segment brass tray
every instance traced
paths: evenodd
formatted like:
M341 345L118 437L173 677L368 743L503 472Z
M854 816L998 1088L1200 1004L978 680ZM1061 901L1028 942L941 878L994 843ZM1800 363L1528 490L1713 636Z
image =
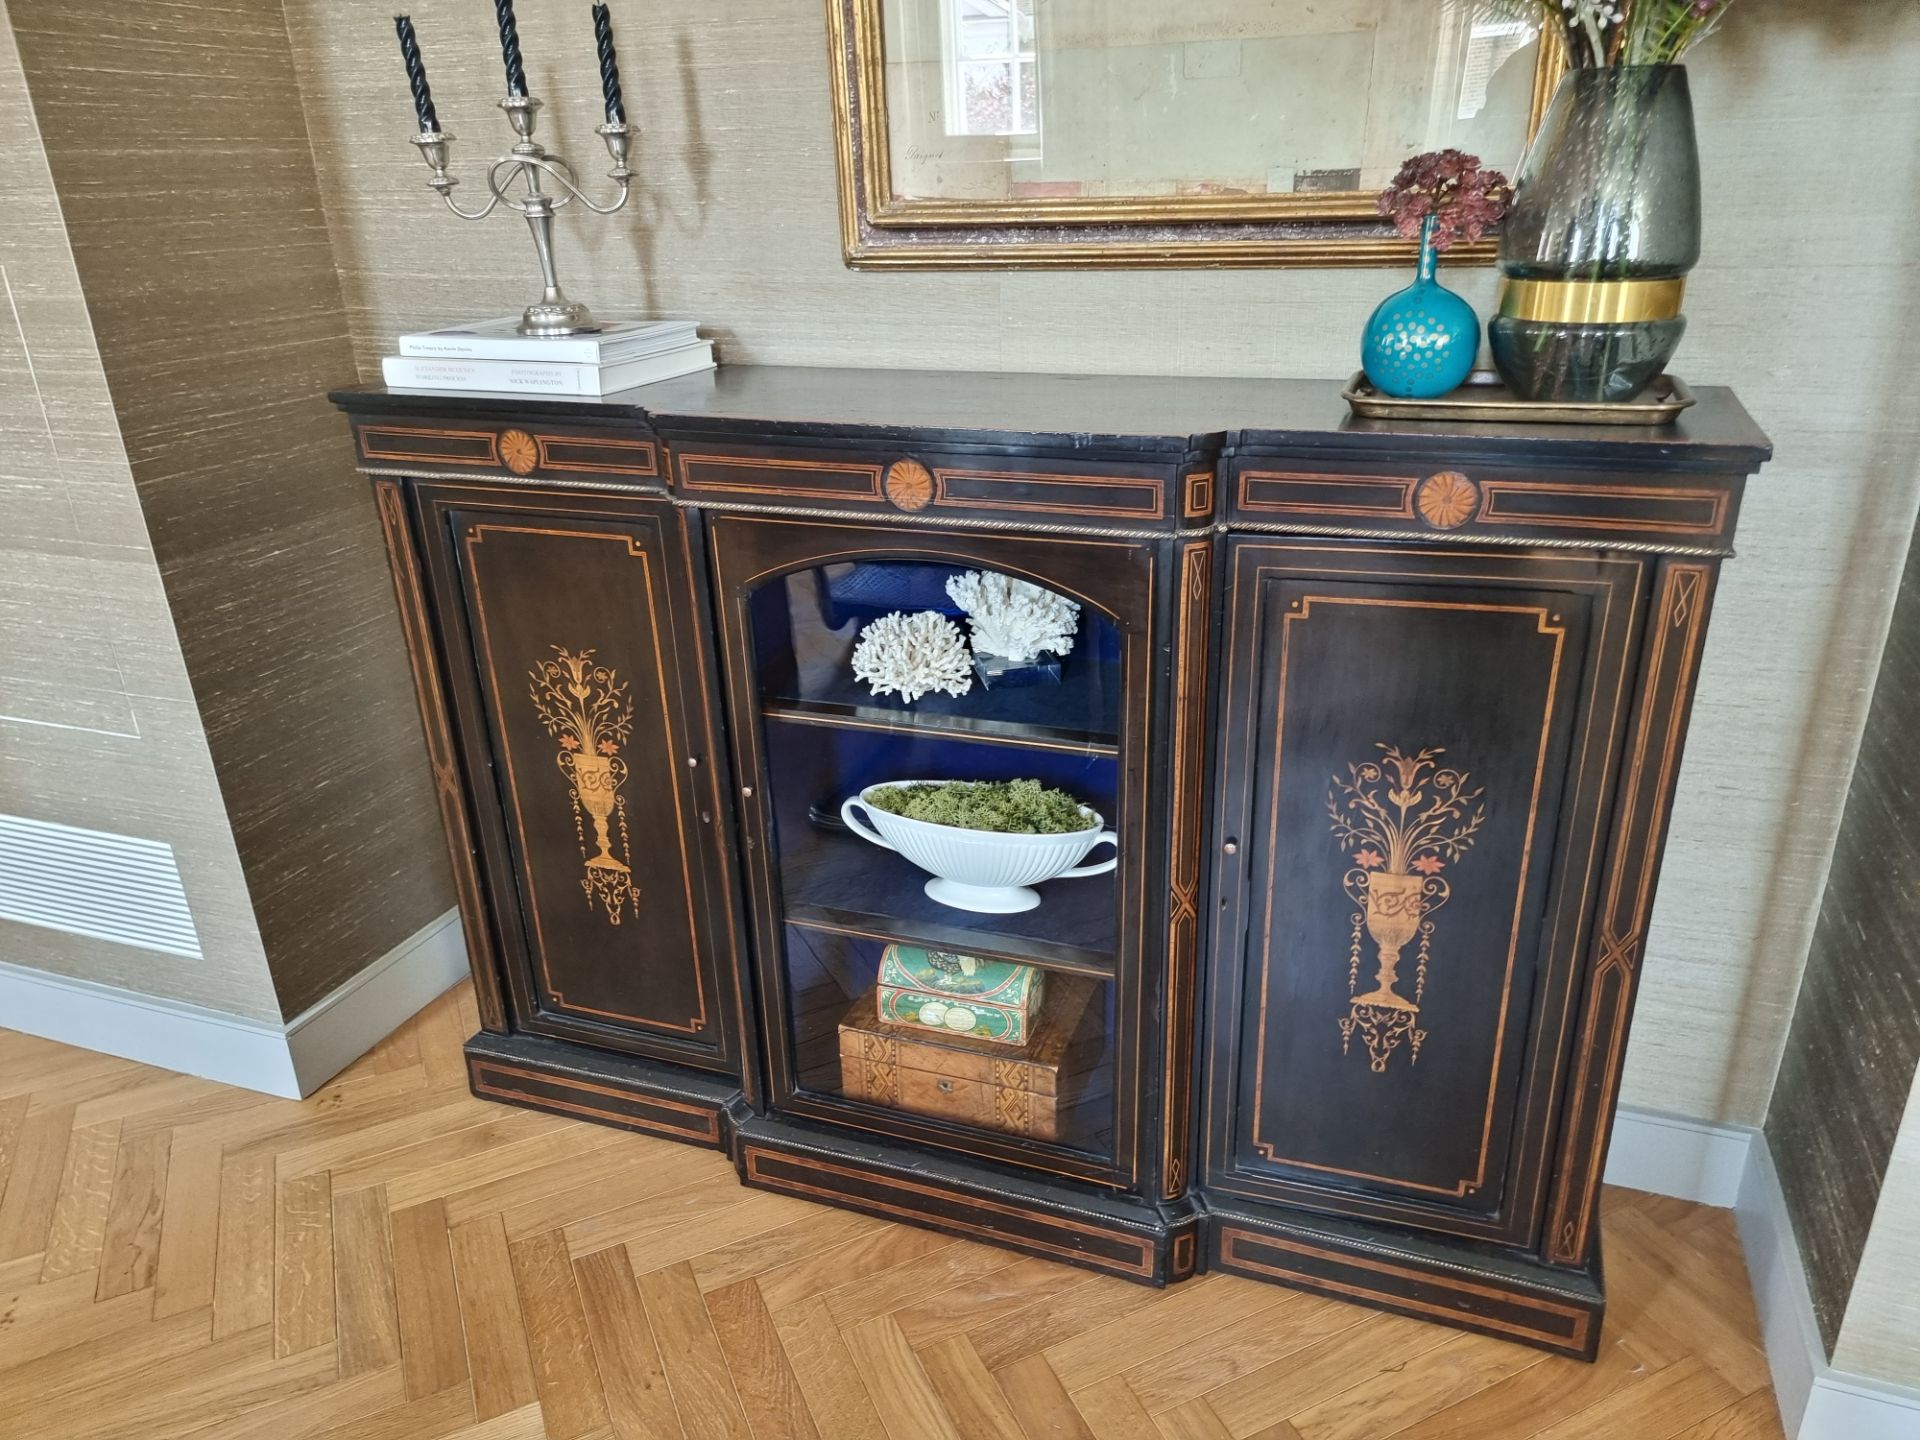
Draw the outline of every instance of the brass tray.
M1356 373L1342 393L1354 415L1365 419L1402 420L1483 421L1527 424L1584 424L1648 426L1669 424L1696 400L1683 381L1672 375L1660 375L1633 401L1618 403L1574 403L1532 402L1515 398L1494 371L1475 371L1464 385L1444 396L1421 400L1390 397L1377 393L1363 373Z

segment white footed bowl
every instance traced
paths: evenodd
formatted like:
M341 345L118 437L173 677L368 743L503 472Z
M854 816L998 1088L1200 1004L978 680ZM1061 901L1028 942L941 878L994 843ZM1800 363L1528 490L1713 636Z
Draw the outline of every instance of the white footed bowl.
M841 818L853 832L872 843L896 852L935 877L923 887L930 898L954 908L985 913L1015 913L1038 907L1041 897L1028 887L1052 879L1095 875L1112 871L1117 863L1117 838L1096 811L1080 806L1089 823L1085 830L1058 834L1022 834L972 830L895 815L867 802L879 790L941 781L905 780L872 785L842 804ZM1116 854L1091 865L1080 864L1087 854L1103 842L1114 847Z

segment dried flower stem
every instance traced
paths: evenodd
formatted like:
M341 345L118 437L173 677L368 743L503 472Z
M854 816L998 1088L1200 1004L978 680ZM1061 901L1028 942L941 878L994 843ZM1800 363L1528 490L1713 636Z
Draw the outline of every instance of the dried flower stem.
M1492 13L1535 20L1543 29L1555 29L1563 38L1571 63L1577 68L1678 64L1689 50L1715 30L1734 0L1481 0Z

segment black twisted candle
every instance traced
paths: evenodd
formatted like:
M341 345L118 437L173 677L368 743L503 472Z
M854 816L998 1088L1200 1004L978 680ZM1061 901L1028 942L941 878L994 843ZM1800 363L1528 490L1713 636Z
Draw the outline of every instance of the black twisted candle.
M423 133L438 133L437 115L433 102L415 32L410 16L402 14L394 17L395 25L412 94L418 122Z
M525 96L527 92L526 79L517 30L517 24L512 0L495 0L502 52L509 96Z
M624 124L626 120L617 60L612 36L609 7L604 3L596 3L591 7L605 103L606 120L611 124Z

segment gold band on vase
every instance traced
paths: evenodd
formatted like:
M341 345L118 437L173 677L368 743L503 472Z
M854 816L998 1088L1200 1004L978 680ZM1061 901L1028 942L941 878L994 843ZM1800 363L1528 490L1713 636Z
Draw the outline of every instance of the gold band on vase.
M1503 284L1498 313L1507 317L1527 321L1570 325L1632 323L1670 319L1680 314L1686 282L1684 278L1605 281L1566 281L1506 278Z

